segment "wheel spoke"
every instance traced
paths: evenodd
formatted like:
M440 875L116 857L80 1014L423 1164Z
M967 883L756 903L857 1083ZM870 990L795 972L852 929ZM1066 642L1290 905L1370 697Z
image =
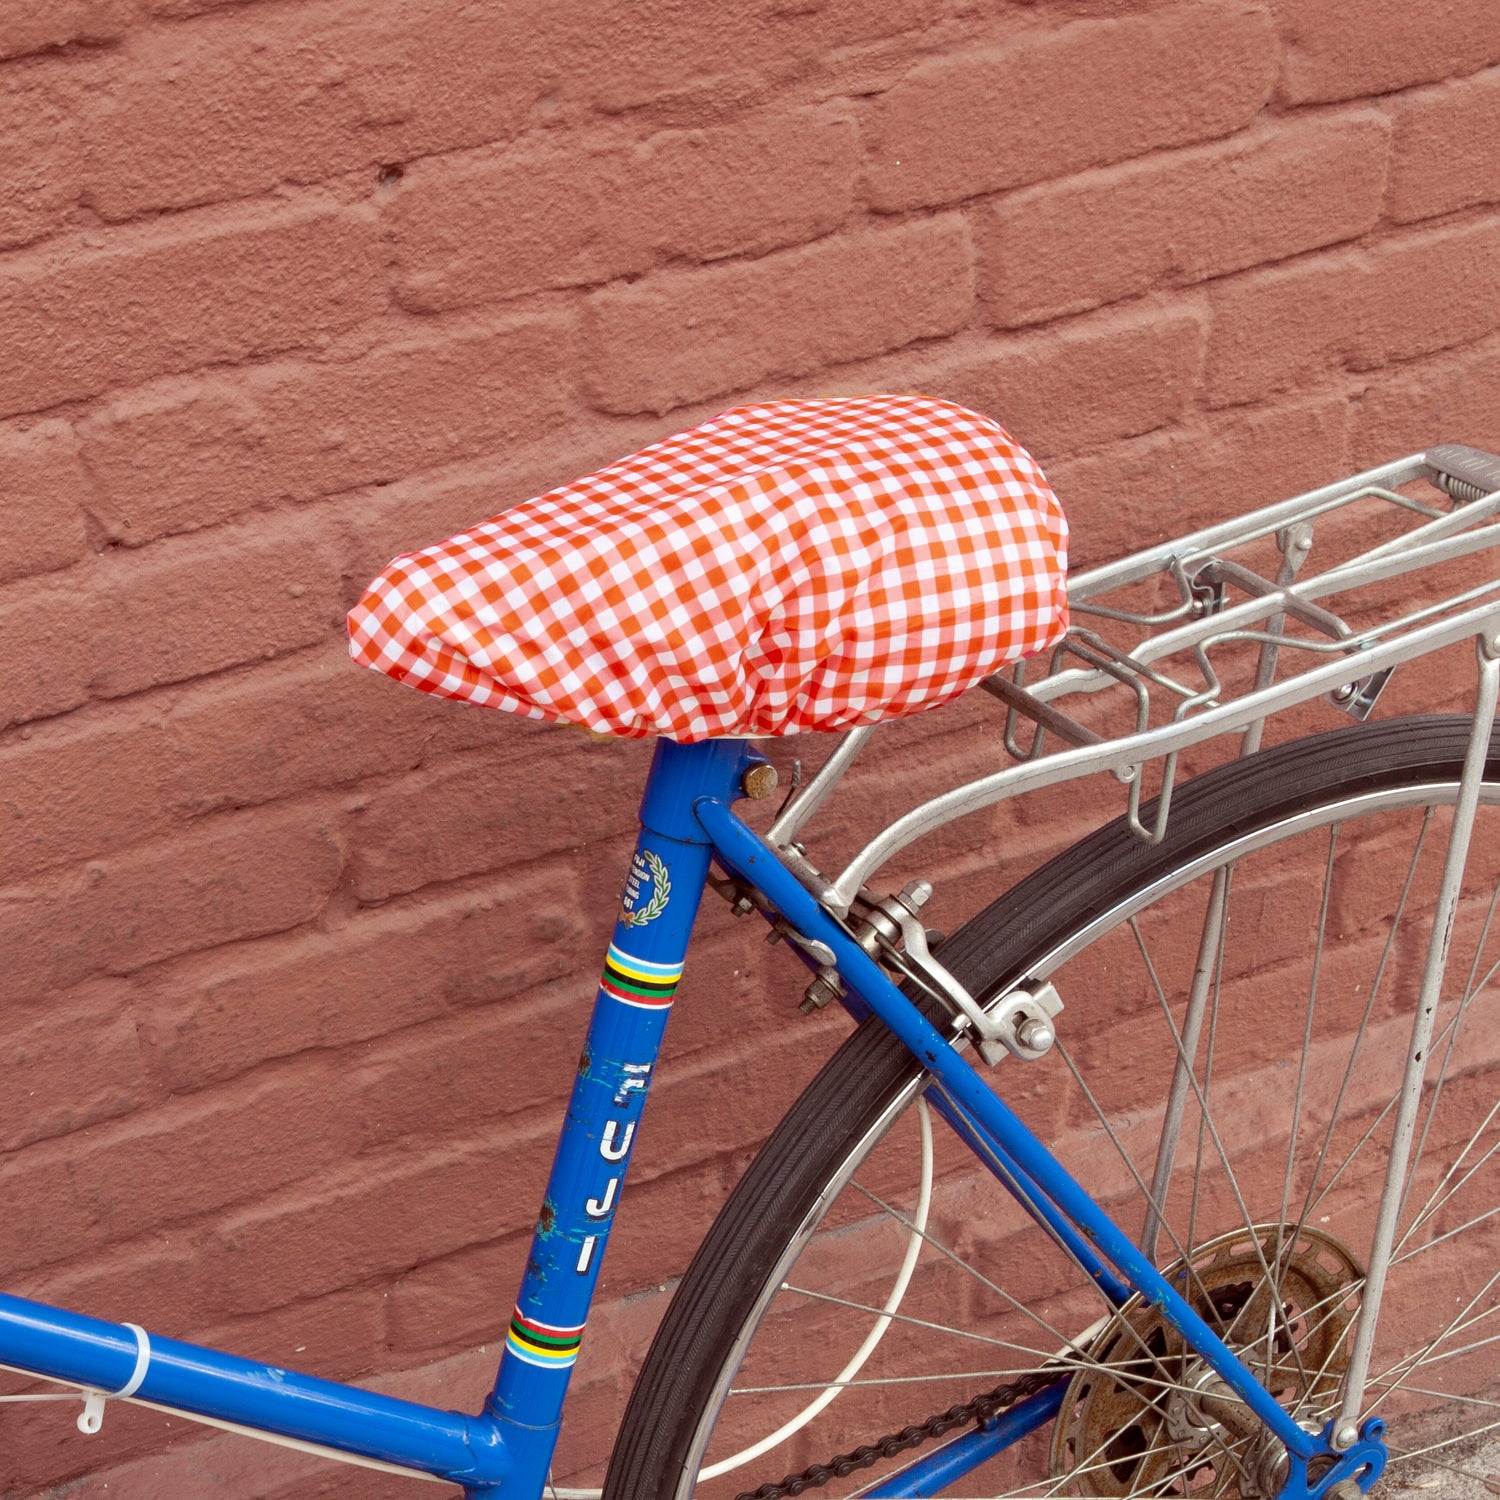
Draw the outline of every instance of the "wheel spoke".
M1472 1396L1456 1394L1408 1384L1405 1388L1412 1393L1431 1397L1456 1404L1474 1406L1500 1411L1500 1401Z
M1500 1214L1500 1204L1496 1207L1480 1214L1460 1225L1437 1236L1402 1254L1399 1259L1404 1262L1470 1230Z
M1483 1426L1414 1450L1392 1451L1392 1462L1408 1462L1413 1459L1427 1456L1461 1442L1469 1441L1486 1433L1500 1429L1500 1419ZM1487 1484L1489 1478L1484 1477Z
M918 1230L915 1224L868 1189L852 1183L868 1199L899 1224L919 1235L923 1242L947 1259L964 1275L970 1278L1014 1310L1030 1318L1053 1340L1064 1346L1071 1346L1071 1340L1040 1317L1037 1313L971 1264L924 1227ZM821 1295L808 1291L806 1295Z
M898 1312L889 1315L893 1321L948 1337L1008 1350L1034 1358L1037 1363L1012 1371L1000 1371L1009 1378L1039 1370L1049 1357L1042 1351L1008 1340L905 1313ZM790 1293L873 1317L881 1316L881 1310L872 1305L785 1282L782 1289ZM797 1388L780 1385L773 1387L736 1387L736 1391ZM820 1387L828 1382L815 1382Z
M1467 1314L1500 1280L1500 1271L1496 1271L1470 1299L1462 1311L1420 1349L1394 1364L1379 1377L1370 1381L1369 1385L1378 1389L1380 1402L1387 1404L1392 1396L1406 1388L1410 1378L1418 1369L1428 1369L1445 1360L1461 1357L1482 1348L1494 1345L1500 1338L1499 1334L1461 1346L1454 1347L1435 1353L1445 1340L1474 1326L1500 1309L1493 1305L1475 1317L1468 1319ZM1373 1398L1367 1405L1366 1415L1375 1408ZM1387 1380L1397 1369L1403 1372L1393 1380Z
M1500 1138L1485 1151L1455 1183L1452 1177L1463 1163L1471 1148L1500 1115L1500 1101L1490 1109L1477 1130L1472 1134L1432 1192L1427 1201L1398 1240L1393 1250L1393 1258L1422 1227L1432 1219L1475 1174L1500 1151Z
M1440 1334L1421 1349L1410 1353L1394 1363L1378 1376L1372 1378L1372 1383L1383 1383L1400 1371L1405 1371L1391 1385L1383 1386L1382 1395L1404 1387L1410 1373L1419 1368L1429 1368L1446 1360L1462 1357L1480 1348L1488 1347L1500 1342L1500 1333L1460 1346L1434 1352L1443 1340L1455 1334L1462 1333L1495 1314L1500 1308L1492 1307L1470 1319L1457 1318ZM1491 1278L1491 1286L1496 1278Z

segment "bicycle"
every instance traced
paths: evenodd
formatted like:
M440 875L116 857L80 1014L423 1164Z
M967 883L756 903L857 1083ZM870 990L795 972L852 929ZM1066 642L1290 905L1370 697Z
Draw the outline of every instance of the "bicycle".
M1094 569L1069 588L1074 624L1048 654L982 681L1002 707L1009 766L913 808L830 876L809 855L803 832L871 738L856 728L759 837L730 808L740 796L770 796L777 778L753 740L658 741L624 901L495 1389L478 1417L439 1411L0 1295L0 1364L83 1389L82 1430L97 1431L109 1400L130 1400L480 1496L574 1495L548 1477L565 1392L700 895L714 889L743 917L758 914L810 972L803 1010L842 1003L858 1024L768 1140L724 1207L681 1282L632 1393L602 1492L612 1500L825 1495L1224 1495L1354 1500L1394 1464L1465 1465L1496 1426L1500 1295L1500 1004L1487 954L1500 888L1476 821L1500 804L1500 741L1490 739L1500 681L1500 584L1473 569L1500 538L1500 458L1448 444ZM1101 771L1125 787L1126 809L941 942L924 927L925 880L881 896L869 882L916 838L1004 799ZM1473 641L1479 665L1470 713L1365 722L1395 667ZM1262 749L1265 727L1324 697L1358 724ZM1180 757L1233 736L1238 755L1178 787ZM1305 571L1317 527L1353 554L1321 572Z

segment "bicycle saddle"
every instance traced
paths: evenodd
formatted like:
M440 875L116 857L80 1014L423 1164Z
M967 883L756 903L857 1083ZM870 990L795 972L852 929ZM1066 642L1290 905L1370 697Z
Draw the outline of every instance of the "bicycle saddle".
M421 690L620 736L666 735L677 740L835 730L903 715L950 700L1007 661L1045 649L1066 627L1066 522L1039 468L996 422L923 396L886 396L779 401L740 407L509 510L441 543L394 559L348 616L353 658Z

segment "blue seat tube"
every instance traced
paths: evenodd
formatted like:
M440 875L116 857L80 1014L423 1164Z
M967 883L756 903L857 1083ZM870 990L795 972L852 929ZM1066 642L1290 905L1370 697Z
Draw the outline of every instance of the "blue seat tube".
M726 803L739 795L743 771L760 760L742 741L719 740L688 746L659 741L642 803L641 827L603 969L567 1112L497 1378L485 1412L500 1422L514 1465L503 1492L529 1498L543 1492L567 1386L583 1338L589 1308L614 1219L709 866L712 848L692 809L704 795Z

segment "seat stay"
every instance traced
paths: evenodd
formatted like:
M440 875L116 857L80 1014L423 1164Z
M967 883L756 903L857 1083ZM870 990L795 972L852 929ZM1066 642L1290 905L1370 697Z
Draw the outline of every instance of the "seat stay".
M1035 1189L1085 1237L1128 1286L1148 1299L1299 1462L1334 1453L1326 1437L1309 1434L1281 1407L1226 1344L971 1066L968 1053L958 1051L934 1026L726 804L705 798L695 809L720 859L732 875L753 885L799 933L832 948L838 973L850 991L851 1012L876 1014L932 1074L963 1113L977 1139L993 1141L998 1155L1020 1168L1011 1190L1022 1196Z
M1118 1278L1089 1242L1036 1185L1028 1180L1022 1185L1025 1173L981 1127L976 1127L940 1088L929 1091L929 1103L1026 1212L1057 1241L1064 1251L1091 1276L1109 1303L1119 1305L1131 1295L1132 1288Z

